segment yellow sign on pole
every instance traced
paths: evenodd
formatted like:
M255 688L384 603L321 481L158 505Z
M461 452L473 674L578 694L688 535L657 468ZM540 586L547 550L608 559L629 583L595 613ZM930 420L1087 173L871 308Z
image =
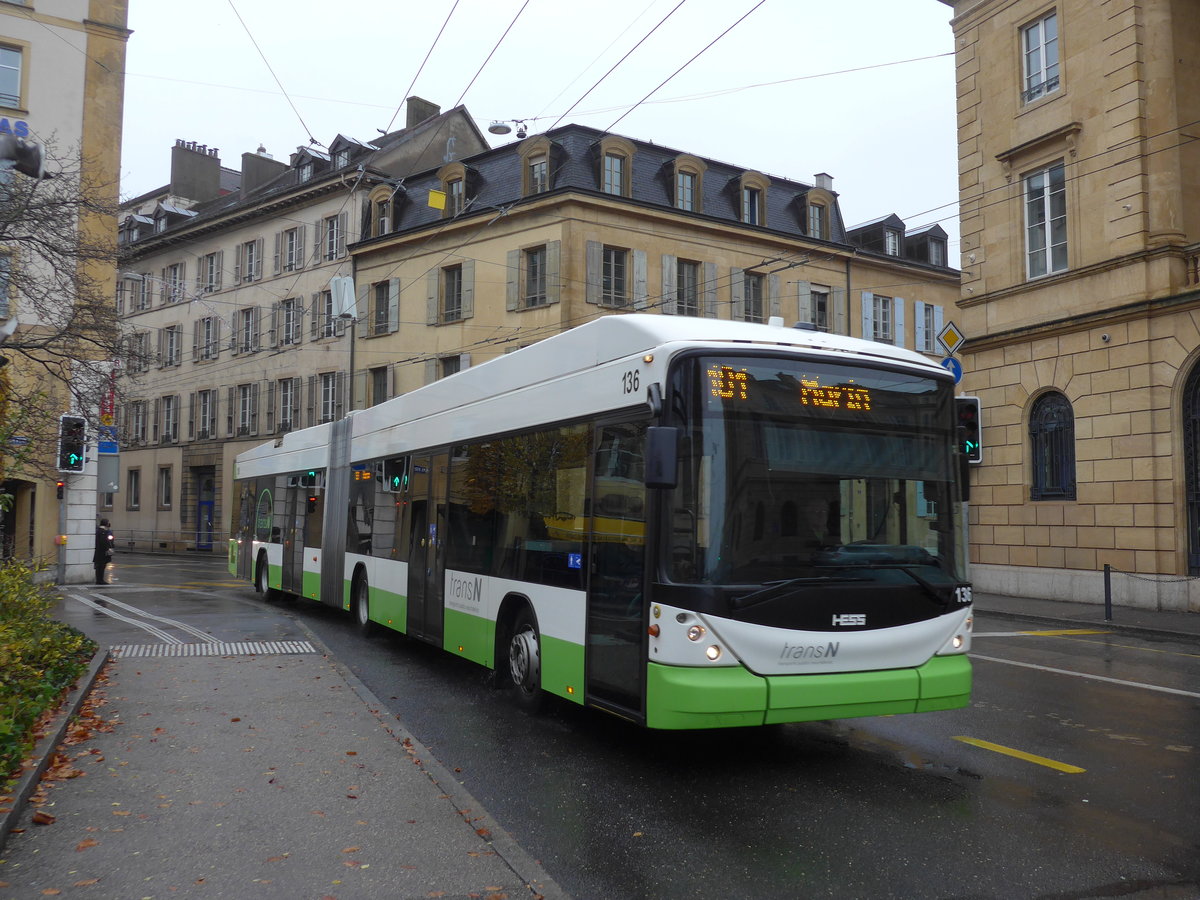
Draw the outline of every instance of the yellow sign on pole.
M948 353L952 355L965 343L966 339L953 322L948 322L942 330L937 336L939 341Z

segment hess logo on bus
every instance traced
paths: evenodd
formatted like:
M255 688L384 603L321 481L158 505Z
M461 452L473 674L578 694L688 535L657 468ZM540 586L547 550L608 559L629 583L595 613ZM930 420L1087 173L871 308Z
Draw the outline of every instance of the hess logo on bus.
M835 614L832 618L832 624L839 627L856 626L865 626L866 622L866 618L865 614L843 614L839 615Z

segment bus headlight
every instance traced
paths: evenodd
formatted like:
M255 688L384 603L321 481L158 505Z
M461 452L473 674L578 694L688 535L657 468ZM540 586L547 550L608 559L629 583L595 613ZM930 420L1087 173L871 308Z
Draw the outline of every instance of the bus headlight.
M710 645L705 652L708 659L715 662L721 658L722 651L719 645Z
M707 632L705 627L697 624L688 628L687 633L688 639L692 641L699 641L704 637Z

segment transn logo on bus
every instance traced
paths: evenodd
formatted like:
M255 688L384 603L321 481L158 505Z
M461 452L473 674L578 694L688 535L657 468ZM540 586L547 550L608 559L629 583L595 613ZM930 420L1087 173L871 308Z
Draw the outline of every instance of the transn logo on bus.
M844 614L842 615L833 615L832 620L832 625L841 627L850 626L863 626L867 623L865 614Z

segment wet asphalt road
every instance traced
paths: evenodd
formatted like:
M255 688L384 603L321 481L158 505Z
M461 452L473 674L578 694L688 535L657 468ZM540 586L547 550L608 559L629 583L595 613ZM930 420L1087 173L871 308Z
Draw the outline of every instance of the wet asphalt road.
M307 602L273 607L225 574L221 560L121 555L115 568L116 585L98 592L127 606L96 609L71 596L96 598L95 589L68 591L59 614L104 643L151 643L164 639L135 622L189 642L199 631L225 641L304 639L309 628L374 692L562 886L579 898L723 897L1194 898L1200 895L1200 648L1196 643L1112 634L1018 633L1048 631L1042 624L978 616L975 643L976 689L972 708L941 713L732 731L651 733L561 701L540 717L527 717L491 688L481 668L395 634L360 638L345 614ZM158 621L134 614L128 606L161 617Z

